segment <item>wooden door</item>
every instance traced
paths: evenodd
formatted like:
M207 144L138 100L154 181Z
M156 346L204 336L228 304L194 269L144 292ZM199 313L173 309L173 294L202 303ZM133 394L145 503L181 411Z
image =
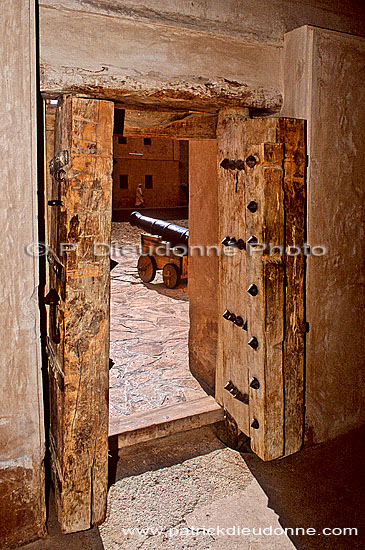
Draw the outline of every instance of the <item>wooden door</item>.
M218 358L216 388L216 398L234 420L241 431L250 437L252 450L264 460L279 458L298 451L302 445L303 427L303 392L305 331L304 308L304 284L306 249L302 249L305 239L305 124L302 120L279 118L249 119L244 111L227 109L220 112L218 124L219 233L223 251L233 256L220 255L220 267L218 341Z
M50 165L51 178L47 178L47 260L48 270L46 303L48 307L47 336L47 351L49 360L50 426L50 452L58 518L63 532L84 530L103 521L106 512L108 444L108 405L109 313L109 256L99 254L107 249L94 243L110 243L111 218L113 106L113 102L65 96L59 100L55 124L55 156Z

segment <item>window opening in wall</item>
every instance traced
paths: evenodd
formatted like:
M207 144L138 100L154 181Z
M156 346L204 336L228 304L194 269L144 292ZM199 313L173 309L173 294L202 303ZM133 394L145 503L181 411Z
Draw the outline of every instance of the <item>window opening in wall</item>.
M145 175L145 188L148 189L153 189L153 175Z
M144 138L144 145L151 145L152 143L152 142L151 138Z
M120 109L115 109L114 116L114 124L113 133L116 135L122 136L124 131L124 123L125 111Z
M121 144L126 144L127 142L127 138L124 136L118 136L118 143Z
M120 182L120 189L128 189L128 174L120 174L120 178L119 176Z

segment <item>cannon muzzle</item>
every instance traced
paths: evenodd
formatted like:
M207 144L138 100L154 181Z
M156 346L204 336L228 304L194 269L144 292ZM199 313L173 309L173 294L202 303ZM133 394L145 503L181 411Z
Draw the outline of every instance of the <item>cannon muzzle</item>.
M136 226L153 235L158 235L165 241L169 242L174 246L188 246L189 230L185 228L172 223L171 223L145 216L138 212L136 210L130 214L129 221L132 226Z

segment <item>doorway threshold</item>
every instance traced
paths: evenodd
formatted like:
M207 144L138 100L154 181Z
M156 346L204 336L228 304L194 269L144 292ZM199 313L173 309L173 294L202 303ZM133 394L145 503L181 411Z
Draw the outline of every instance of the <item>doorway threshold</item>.
M153 410L147 411L143 411L118 419L112 419L109 426L109 442L111 447L119 449L133 445L168 436L178 432L182 432L217 423L223 420L224 416L223 408L210 396L206 396L193 400Z

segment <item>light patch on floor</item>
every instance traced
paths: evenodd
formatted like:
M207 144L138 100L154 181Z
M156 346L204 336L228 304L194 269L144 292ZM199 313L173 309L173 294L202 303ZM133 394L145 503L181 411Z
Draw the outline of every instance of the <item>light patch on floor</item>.
M281 529L278 516L268 505L268 497L254 478L242 455L236 451L226 447L216 438L211 428L203 428L124 450L119 457L118 481L111 487L108 497L108 513L106 521L98 528L105 550L153 550L157 549L168 550L204 550L208 549L225 550L243 549L262 550L294 550L294 546L287 536L263 536L252 530L259 528ZM237 527L251 529L250 534L239 534Z
M134 464L129 463L132 456L128 454L128 450L120 456L121 470L118 474L124 476L111 487L108 498L108 515L106 520L99 528L100 535L106 550L120 550L125 547L131 550L144 549L180 549L184 548L201 550L211 548L215 538L208 535L176 535L176 529L188 528L186 518L195 511L227 496L236 494L250 483L253 478L238 452L226 447L217 440L208 428L177 435L167 441L141 446L139 452L134 453ZM130 534L123 530L134 528L141 530Z

